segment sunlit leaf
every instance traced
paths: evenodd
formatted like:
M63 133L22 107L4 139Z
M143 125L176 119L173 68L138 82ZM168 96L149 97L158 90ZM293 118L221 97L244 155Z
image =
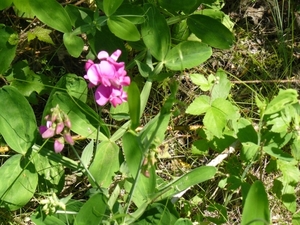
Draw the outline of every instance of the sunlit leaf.
M119 166L119 148L116 144L112 142L107 140L102 142L98 145L96 153L92 163L91 164L89 168L90 172L95 180L95 182L97 182L99 186L106 188L108 188L111 184L113 180L115 174L118 170ZM91 177L89 177L89 180L91 184L95 187L96 187L95 183Z
M0 175L4 182L1 182L0 189L0 206L5 207L11 210L16 210L20 208L26 204L33 196L38 183L38 174L36 173L34 165L24 158L21 154L17 154L10 157L0 168Z
M296 90L295 89L291 89L283 90L281 89L276 97L268 104L264 114L272 114L277 112L283 109L288 105L290 105L298 102L298 94Z
M109 16L110 16L115 13L115 12L121 5L123 1L124 0L103 0L103 9L106 15Z
M50 27L55 29L61 32L67 33L72 31L72 27L70 19L67 13L63 7L55 0L33 0L35 1L30 1L30 5L32 10L34 13L38 18L40 20L44 23Z
M37 132L37 128L35 116L32 108L26 99L16 88L8 86L4 86L0 91L0 132L9 147L17 152L25 155L28 149L34 144Z
M144 9L146 13L146 19L145 23L142 24L141 31L143 40L146 46L149 50L152 55L158 60L163 61L170 48L171 40L169 28L166 21L164 17L159 11L157 8L150 4L145 4Z
M222 49L226 49L230 48L233 44L234 40L234 36L233 35L228 28L227 28L219 21L207 16L198 14L193 14L187 19L187 23L191 31L200 39L205 43L206 43L213 47Z
M63 40L64 44L66 47L70 55L76 58L79 57L82 51L84 46L84 42L83 42L82 38L72 34L73 33L65 33L63 36Z
M207 60L212 54L212 48L203 43L194 41L184 41L186 42L182 42L170 50L167 55L165 59L165 64L168 69L181 71L185 69L189 69L199 65Z
M115 16L111 16L107 21L107 24L111 32L121 39L128 41L138 41L140 38L140 34L137 28L133 23L126 19L122 17Z
M10 40L11 35L14 35L13 29L9 28L11 27L0 26L0 50L1 48L0 55L0 74L3 74L9 67L15 56L17 45L11 45L14 43L9 43L9 38Z
M241 224L244 225L252 224L261 225L270 224L270 212L268 198L263 184L261 181L257 181L253 184L252 184L245 200L242 217Z
M211 107L210 103L210 99L209 96L202 95L202 96L197 97L188 107L186 110L186 113L193 115L200 115L204 113Z
M107 200L106 196L102 193L96 193L90 197L86 203L82 206L75 219L75 225L98 224L102 223L102 218L105 217L105 218L109 215L105 215L105 214L107 207Z

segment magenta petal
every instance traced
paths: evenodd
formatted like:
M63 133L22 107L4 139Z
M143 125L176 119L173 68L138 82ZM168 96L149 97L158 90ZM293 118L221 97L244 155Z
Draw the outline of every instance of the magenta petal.
M54 142L54 151L57 153L59 153L63 150L64 146L64 139L62 138L57 138Z
M65 123L62 122L58 123L56 127L56 132L55 130L56 134L60 134L63 130L64 128L64 124Z
M66 133L63 135L66 142L72 145L74 145L74 140L73 140L71 135L69 134L71 133Z
M126 86L130 85L130 83L131 81L129 76L124 76L122 80L121 85Z
M85 69L87 72L89 68L93 65L94 65L94 62L92 60L88 60L85 64Z
M109 98L112 92L112 88L110 87L105 87L104 85L100 85L100 87L99 85L95 92L95 99L98 105L102 106L106 104L109 100Z
M44 126L40 126L39 129L40 134L42 135L48 128L49 127Z
M121 54L122 53L121 50L117 49L119 50L117 50L113 53L112 54L110 57L114 60L117 61L117 60Z
M55 134L55 129L51 127L46 130L46 131L42 133L42 136L44 139L53 137Z
M87 78L92 84L97 85L98 85L100 81L99 77L98 72L97 64L95 64L91 66L88 70L86 76Z
M106 59L110 56L109 55L106 51L100 51L97 56L97 57L99 60Z
M127 93L122 90L124 89L120 88L118 89L114 89L113 88L112 93L110 97L110 100L109 100L111 104L115 107L118 105L122 104L122 103L127 101Z

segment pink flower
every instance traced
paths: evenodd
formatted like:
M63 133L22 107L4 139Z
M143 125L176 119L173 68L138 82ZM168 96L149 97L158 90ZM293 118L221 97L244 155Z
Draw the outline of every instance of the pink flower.
M64 147L65 141L70 144L74 146L74 141L70 133L71 125L70 119L68 117L59 107L57 104L57 106L51 109L51 114L50 114L45 117L46 122L46 126L40 126L39 129L40 133L44 139L48 138L55 137L54 145L54 149L56 153L57 153L61 152Z
M57 153L59 153L63 150L64 146L64 138L60 137L60 138L55 139L54 144L54 151Z
M121 54L121 50L116 50L111 56L105 51L100 51L97 56L101 63L94 63L90 60L87 61L85 66L86 72L85 79L89 80L89 88L93 87L98 86L95 94L96 102L101 106L105 105L108 101L115 107L123 102L127 101L127 94L123 90L123 86L127 86L131 83L130 78L125 70L125 63L116 61Z
M118 88L112 87L107 87L103 85L99 85L95 92L95 99L98 105L99 104L101 106L105 105L108 101L115 107L118 105L122 104L122 103L127 101L127 93L123 91L123 89L122 87Z

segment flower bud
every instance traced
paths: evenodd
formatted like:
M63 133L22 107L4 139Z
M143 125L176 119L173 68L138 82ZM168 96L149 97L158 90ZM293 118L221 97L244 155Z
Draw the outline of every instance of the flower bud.
M54 144L54 149L56 153L59 153L63 150L64 146L64 138L62 137L55 139Z

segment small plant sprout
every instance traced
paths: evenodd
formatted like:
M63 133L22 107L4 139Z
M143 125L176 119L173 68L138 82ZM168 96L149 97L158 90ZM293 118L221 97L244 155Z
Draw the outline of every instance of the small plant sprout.
M46 126L41 126L40 125L39 130L43 138L46 138L44 139L55 137L54 145L54 149L56 153L58 153L62 151L64 147L65 142L70 143L68 144L74 145L74 141L71 136L70 132L71 124L70 120L66 113L63 112L59 107L59 105L51 109L51 113L45 117L46 122Z

